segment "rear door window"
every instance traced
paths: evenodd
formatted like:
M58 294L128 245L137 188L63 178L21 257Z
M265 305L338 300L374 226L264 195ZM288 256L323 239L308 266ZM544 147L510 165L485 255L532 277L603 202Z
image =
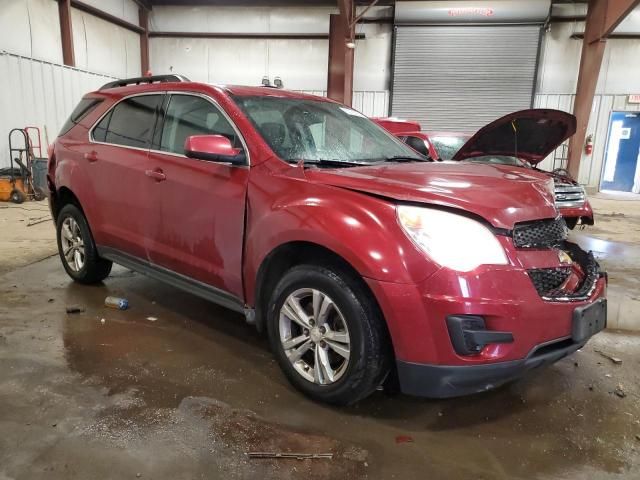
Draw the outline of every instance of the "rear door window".
M151 95L143 95L127 98L117 104L96 126L93 131L93 140L102 142L138 148L148 148L153 132L156 116L162 100L162 94L155 94Z

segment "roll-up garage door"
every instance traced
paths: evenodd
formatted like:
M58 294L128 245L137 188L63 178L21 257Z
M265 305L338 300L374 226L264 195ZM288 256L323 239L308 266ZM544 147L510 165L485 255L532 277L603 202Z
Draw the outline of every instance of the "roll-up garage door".
M392 116L418 120L426 131L453 131L472 132L504 114L531 107L536 74L536 68L540 38L540 25L471 25L459 26L440 25L436 26L396 26L392 99Z

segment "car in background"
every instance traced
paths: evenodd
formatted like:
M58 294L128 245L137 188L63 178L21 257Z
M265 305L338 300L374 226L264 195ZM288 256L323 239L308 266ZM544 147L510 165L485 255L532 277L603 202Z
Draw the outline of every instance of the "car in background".
M533 110L527 110L507 115L485 126L474 135L457 132L423 132L419 122L394 118L373 118L375 122L392 133L415 150L425 156L437 161L460 160L478 163L500 164L532 169L542 172L553 178L556 204L569 228L573 229L578 225L593 225L594 221L593 212L584 189L578 182L571 178L566 170L560 169L550 172L541 170L536 167L553 149L534 154L518 152L517 144L510 145L510 149L501 149L502 154L480 154L488 151L485 138L496 138L496 131L509 140L514 138L512 122L524 123ZM556 111L558 116L562 121L570 123L570 115ZM483 142L479 150L477 149L479 141Z

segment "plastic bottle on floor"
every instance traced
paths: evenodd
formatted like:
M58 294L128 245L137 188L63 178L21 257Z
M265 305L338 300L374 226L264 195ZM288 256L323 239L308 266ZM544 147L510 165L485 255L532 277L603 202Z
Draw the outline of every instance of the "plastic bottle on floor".
M128 299L110 296L105 299L105 306L116 309L122 310L126 310L129 306Z

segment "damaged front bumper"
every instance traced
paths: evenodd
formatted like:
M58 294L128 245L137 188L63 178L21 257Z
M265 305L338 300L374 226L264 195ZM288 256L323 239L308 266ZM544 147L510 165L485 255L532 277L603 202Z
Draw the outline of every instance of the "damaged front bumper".
M471 272L457 272L443 268L419 285L402 285L368 281L383 309L393 342L401 391L406 394L437 398L453 397L485 391L513 380L531 370L554 362L578 350L596 333L606 327L606 292L607 278L592 254L567 241L562 244L565 263L559 263L558 248L534 248L514 249L510 239L504 238L504 245L518 261L518 266L482 266ZM532 273L537 271L554 273L550 278L539 283ZM572 284L573 277L581 278Z
M419 364L401 361L397 361L397 369L402 392L406 394L431 398L446 398L478 393L492 389L514 380L522 376L527 372L542 366L551 364L561 359L583 347L587 340L576 343L569 338L556 340L535 347L527 357L523 359L479 365L459 366Z

